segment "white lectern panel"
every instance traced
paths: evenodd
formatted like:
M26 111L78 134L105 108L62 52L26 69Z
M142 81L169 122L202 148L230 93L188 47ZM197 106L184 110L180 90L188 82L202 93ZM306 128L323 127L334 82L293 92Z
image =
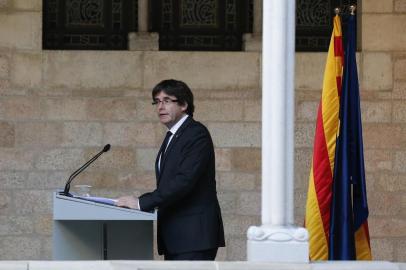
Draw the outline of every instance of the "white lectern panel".
M54 201L53 258L56 260L96 260L100 259L113 260L137 260L153 259L153 220L156 220L156 213L151 213L130 209L122 208L61 195L56 192L54 194Z

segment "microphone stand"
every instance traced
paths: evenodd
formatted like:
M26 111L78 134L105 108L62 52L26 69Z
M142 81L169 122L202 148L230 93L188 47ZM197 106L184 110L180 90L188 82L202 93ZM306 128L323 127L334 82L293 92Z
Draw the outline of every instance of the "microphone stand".
M93 157L78 169L70 175L70 176L65 186L64 191L59 194L71 197L73 196L69 193L70 187L70 185L74 178L78 175L83 171L101 155L106 152L110 150L110 144L106 144L103 149L102 151L101 151Z

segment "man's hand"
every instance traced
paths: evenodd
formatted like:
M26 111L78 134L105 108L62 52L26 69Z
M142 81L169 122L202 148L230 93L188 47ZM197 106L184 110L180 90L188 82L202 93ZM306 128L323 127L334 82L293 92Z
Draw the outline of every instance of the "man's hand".
M125 207L133 209L140 210L139 207L139 202L137 197L129 196L124 196L117 199L116 205L120 207Z

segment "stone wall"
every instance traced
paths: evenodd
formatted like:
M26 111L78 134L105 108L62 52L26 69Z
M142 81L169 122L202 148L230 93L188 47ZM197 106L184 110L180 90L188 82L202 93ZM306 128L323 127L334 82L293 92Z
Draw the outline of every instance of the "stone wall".
M94 195L114 197L130 192L136 193L151 190L155 184L153 164L157 150L163 138L164 130L157 120L151 105L150 90L160 79L175 78L186 81L194 91L196 100L196 119L205 123L211 131L215 145L218 191L225 224L227 247L219 250L218 260L246 260L246 231L249 225L260 225L261 109L260 68L260 52L217 52L57 51L41 51L42 0L0 0L0 259L25 260L52 259L52 190L63 187L68 175L109 142L113 148L75 180L76 184L90 183ZM358 54L361 89L367 184L370 209L370 229L374 259L406 262L406 197L405 192L406 168L406 54L406 0L368 0L363 2L362 27L362 51ZM295 217L297 224L302 224L304 212L317 106L319 101L326 53L297 53L296 64Z

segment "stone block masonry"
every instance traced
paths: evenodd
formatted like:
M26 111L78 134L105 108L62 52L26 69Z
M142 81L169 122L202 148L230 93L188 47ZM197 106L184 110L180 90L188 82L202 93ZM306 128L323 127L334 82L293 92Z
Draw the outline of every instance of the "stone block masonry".
M158 121L151 103L151 88L162 79L173 78L183 80L190 85L195 95L196 110L195 118L207 125L213 137L216 155L217 186L224 219L227 247L219 249L219 259L227 261L246 260L246 232L249 225L260 225L261 165L261 118L261 107L269 105L269 100L261 101L261 52L174 52L152 51L49 51L41 49L42 0L0 0L0 260L48 260L52 258L52 191L62 186L70 174L108 142L113 148L74 181L78 184L92 184L92 194L113 197L131 193L150 191L155 184L153 163L165 131ZM406 261L406 204L404 183L406 179L406 37L403 33L406 25L406 2L402 0L364 1L360 17L362 48L357 54L359 71L367 183L370 206L370 226L372 250L375 260ZM305 205L317 110L321 92L326 53L296 53L295 172L295 221L302 225ZM276 269L276 265L237 263L182 264L126 263L64 263L11 261L0 263L0 269L111 269L174 267L180 269ZM377 263L376 265L350 264L347 269L406 269L404 264ZM343 269L340 265L316 264L282 266L291 269Z

